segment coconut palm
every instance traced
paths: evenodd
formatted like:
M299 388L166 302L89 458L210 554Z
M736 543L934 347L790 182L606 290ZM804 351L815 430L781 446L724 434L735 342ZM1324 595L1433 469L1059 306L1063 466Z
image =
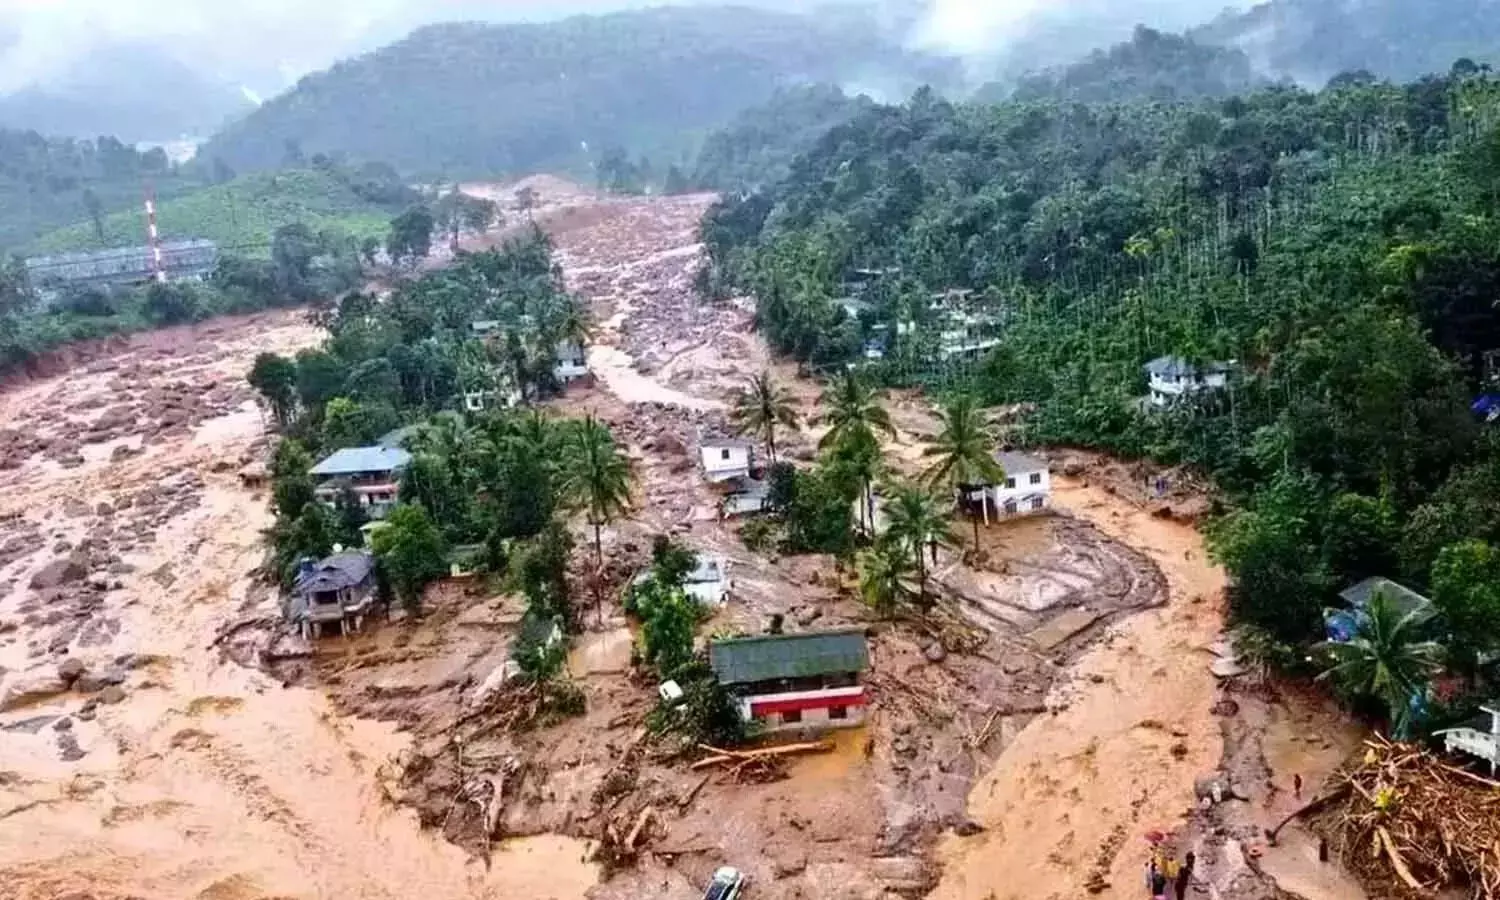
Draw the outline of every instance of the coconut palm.
M1411 701L1440 669L1444 651L1442 646L1423 637L1424 628L1436 617L1436 609L1428 602L1404 608L1384 591L1377 591L1369 600L1352 639L1345 642L1328 642L1319 646L1332 658L1332 665L1318 677L1334 680L1352 693L1377 699L1387 707L1393 732L1404 733L1411 711Z
M979 406L971 395L959 394L952 397L938 413L942 426L939 433L923 451L923 456L933 461L921 476L924 482L933 486L946 486L956 494L963 485L993 485L1001 482L1006 475L993 457L995 440ZM979 518L976 514L973 518L973 537L975 552L980 548Z
M886 507L887 525L885 538L903 549L916 564L918 583L917 602L924 610L930 608L926 591L928 559L926 555L930 552L934 564L938 546L957 546L947 516L934 496L928 491L917 485L904 482L892 485L887 490L889 501Z
M790 393L772 381L769 372L763 372L750 380L745 387L736 394L731 416L740 435L753 434L763 437L766 445L768 456L772 463L776 462L776 426L795 428L798 423L798 416Z
M619 451L607 427L589 414L571 433L567 448L568 454L563 493L575 507L584 511L594 534L596 573L603 572L601 528L630 509L631 473L629 461ZM598 608L601 597L596 576L595 603Z
M872 437L878 432L892 437L896 433L888 413L881 404L878 394L863 383L854 370L850 370L821 398L828 411L823 418L831 428L820 441L820 448L826 448L868 435Z
M883 542L861 552L857 559L860 595L864 602L881 617L888 619L894 618L899 606L913 595L910 580L912 567L906 551L892 542Z

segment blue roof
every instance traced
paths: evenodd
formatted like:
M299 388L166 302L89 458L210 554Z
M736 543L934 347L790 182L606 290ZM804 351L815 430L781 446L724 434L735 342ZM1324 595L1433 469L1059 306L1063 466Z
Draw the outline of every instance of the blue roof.
M1479 396L1471 407L1472 411L1479 414L1486 414L1500 407L1500 395L1490 393Z
M411 454L400 448L376 446L341 449L319 463L310 471L313 476L333 476L375 472L375 473L392 472L404 467L411 461Z

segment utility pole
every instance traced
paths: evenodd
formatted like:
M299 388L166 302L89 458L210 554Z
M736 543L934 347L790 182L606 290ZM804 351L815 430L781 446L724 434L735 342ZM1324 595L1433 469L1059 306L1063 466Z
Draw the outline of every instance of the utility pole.
M162 283L166 282L166 277L157 221L153 186L148 182L146 186L145 207L147 222L147 230L152 276L155 281Z

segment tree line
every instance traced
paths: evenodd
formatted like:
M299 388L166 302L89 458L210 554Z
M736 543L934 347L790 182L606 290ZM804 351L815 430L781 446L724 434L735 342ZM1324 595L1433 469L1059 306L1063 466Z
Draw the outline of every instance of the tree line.
M833 128L791 164L789 176L758 192L727 197L710 212L701 230L711 260L699 285L707 292L747 291L757 299L757 323L777 349L817 367L857 363L876 383L932 385L1032 411L1016 437L1026 442L1091 446L1199 469L1218 483L1227 511L1209 530L1214 551L1233 575L1232 613L1261 650L1289 663L1304 660L1323 635L1322 609L1339 603L1336 592L1369 575L1388 576L1432 597L1434 609L1396 643L1375 640L1362 672L1395 671L1405 693L1421 693L1431 673L1423 664L1401 663L1409 646L1436 639L1464 689L1429 710L1430 723L1462 715L1491 682L1500 638L1500 598L1489 562L1500 539L1489 480L1500 470L1500 446L1469 406L1494 385L1500 338L1500 214L1500 80L1462 60L1449 75L1400 85L1349 76L1316 93L1277 85L1210 101L1089 103L1044 99L968 105L946 103L925 90L903 105L877 107ZM1144 362L1163 355L1232 365L1229 386L1160 412L1145 404ZM934 352L956 313L938 298L953 289L967 290L964 313L990 323L996 346L965 364ZM1341 682L1354 697L1385 693L1344 666ZM867 363L862 351L874 343L883 358Z

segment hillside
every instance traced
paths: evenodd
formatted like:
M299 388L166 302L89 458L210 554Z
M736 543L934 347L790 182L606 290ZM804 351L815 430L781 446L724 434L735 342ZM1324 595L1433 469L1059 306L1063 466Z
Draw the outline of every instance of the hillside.
M390 219L401 204L381 204L360 195L345 178L324 170L301 169L242 176L230 181L159 201L157 218L163 238L206 238L218 242L222 248L239 250L243 255L266 255L273 231L279 226L299 221L315 231L333 227L360 237L385 235ZM27 253L55 253L144 243L144 224L139 209L130 209L104 216L102 242L91 222L80 222L48 233L25 247Z
M171 165L162 151L140 153L112 138L100 138L96 141L80 141L0 128L0 251L16 248L44 233L70 223L88 221L93 213L133 210L138 216L148 182L162 199L199 187L204 183L196 173Z
M779 90L768 102L743 111L724 127L711 133L700 148L690 179L694 186L713 190L732 190L757 187L779 181L788 174L791 162L799 154L811 148L825 132L873 106L873 102L864 96L850 97L837 87L826 85L809 85Z
M0 126L37 131L41 133L91 139L102 134L114 135L127 142L172 140L184 135L206 135L230 117L247 112L253 107L235 86L217 82L169 56L141 44L115 44L82 56L66 71L40 85L33 85L0 97Z
M1304 83L1321 84L1340 72L1366 70L1384 79L1409 80L1429 74L1445 74L1456 59L1467 57L1477 61L1500 62L1500 8L1491 0L1431 0L1417 4L1403 0L1346 0L1337 4L1324 0L1273 0L1242 12L1227 11L1212 22L1188 33L1199 41L1235 46L1244 51L1258 68L1274 77L1289 77Z
M1142 26L1137 28L1131 40L1093 53L1075 63L1022 77L1015 89L1013 98L1023 100L1062 99L1096 103L1138 100L1185 100L1206 97L1222 97L1248 90L1264 80L1254 72L1250 59L1238 49L1200 43L1182 36L1167 34Z
M876 77L909 91L922 81L948 79L951 66L910 56L882 38L876 24L850 15L808 17L735 7L674 7L569 19L541 25L441 25L420 29L403 41L313 75L216 136L203 151L203 158L221 157L238 170L281 164L290 149L306 154L341 151L354 158L383 159L407 172L451 174L586 167L597 149L620 144L633 152L675 153L686 148L681 135L722 124L740 110L768 99L778 86Z

